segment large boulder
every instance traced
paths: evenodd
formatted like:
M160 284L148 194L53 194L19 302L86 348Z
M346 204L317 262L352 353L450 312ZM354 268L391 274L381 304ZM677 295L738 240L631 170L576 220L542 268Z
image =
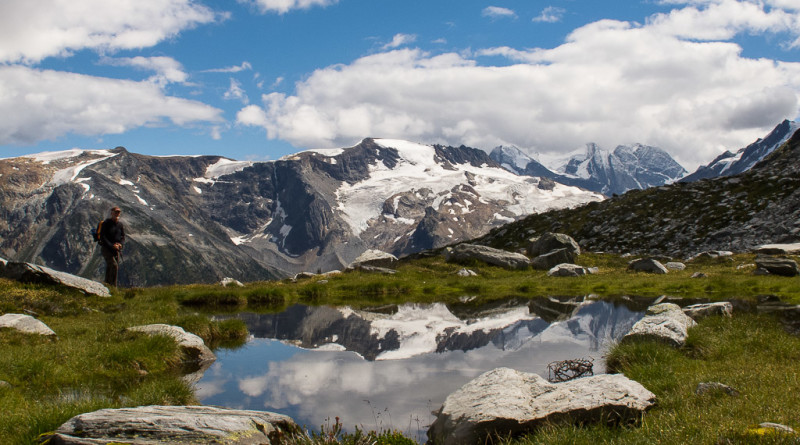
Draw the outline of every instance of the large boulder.
M75 416L43 439L54 445L92 445L112 443L161 444L227 444L246 445L286 443L289 435L302 434L299 427L290 417L270 412L228 409L208 406L143 406L134 408L104 409Z
M460 244L445 250L445 257L448 262L467 262L476 260L508 269L519 270L523 270L530 267L530 260L523 254L496 249L491 247L472 244Z
M21 282L51 284L61 285L76 289L87 294L103 297L110 297L110 292L106 286L98 282L67 273L58 271L39 265L21 262L8 262L4 267L0 268L3 277L13 279Z
M656 274L667 274L668 270L662 263L655 259L651 258L642 258L644 259L639 259L629 262L628 267L629 270L651 273Z
M793 243L791 244L768 244L759 246L754 249L754 252L758 254L766 254L770 255L781 254L800 254L800 243Z
M527 248L527 254L531 257L536 257L550 252L555 250L567 248L574 256L580 255L581 251L577 242L568 235L560 233L554 233L548 232L539 237L531 239Z
M574 252L566 248L563 248L554 250L536 257L531 261L531 266L537 270L548 270L560 264L567 263L573 263L575 260L575 256Z
M590 269L585 267L573 264L567 263L563 263L555 266L550 269L547 273L548 276L563 277L574 277L587 275L592 273Z
M790 277L800 275L800 268L797 263L797 262L791 259L766 256L760 256L756 258L755 263L758 268L766 270L771 274Z
M642 413L655 403L655 395L640 384L620 374L606 374L587 377L556 384L550 383L537 374L521 372L507 368L498 368L481 375L448 396L427 433L430 442L447 445L488 443L488 437L494 435L505 436L531 431L544 424L563 420L581 423L604 421L628 422L637 420Z
M651 306L647 309L645 317L635 323L629 332L623 337L622 342L637 339L644 339L661 341L675 347L680 347L685 344L688 333L688 329L696 325L695 321L684 313L680 307L673 303L662 303Z
M703 318L716 315L727 317L732 317L733 311L733 305L729 302L716 302L712 303L703 303L687 306L683 308L683 312L694 320L698 321Z
M0 328L10 328L24 333L48 336L56 336L55 332L43 322L29 315L21 314L5 314L0 317Z
M138 326L127 328L132 331L145 333L149 335L163 335L171 337L177 342L186 355L190 357L191 361L202 364L203 363L216 360L214 353L208 348L200 337L194 334L187 332L181 327L164 324L152 324L148 325Z
M349 264L348 268L357 268L360 266L374 266L388 268L395 266L398 260L396 256L383 251L373 249L369 249L364 252L355 259L354 261Z

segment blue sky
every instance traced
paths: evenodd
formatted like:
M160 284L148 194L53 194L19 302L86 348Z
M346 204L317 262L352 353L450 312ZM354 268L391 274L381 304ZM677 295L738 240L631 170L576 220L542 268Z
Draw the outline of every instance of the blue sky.
M563 155L593 141L608 149L635 142L663 147L689 169L709 161L723 150L739 148L762 136L783 119L796 119L800 108L800 0L658 0L599 2L594 0L499 1L451 0L242 0L219 1L179 0L4 0L0 5L0 122L0 157L71 148L98 149L123 145L133 152L155 155L217 154L240 160L270 160L304 149L352 146L365 137L400 138L422 143L463 144L488 150L498 145L514 145L545 159Z

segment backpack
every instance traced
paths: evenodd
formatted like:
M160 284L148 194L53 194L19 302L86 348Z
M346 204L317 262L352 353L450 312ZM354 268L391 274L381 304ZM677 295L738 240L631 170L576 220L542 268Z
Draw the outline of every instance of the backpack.
M97 225L96 229L92 229L92 235L95 241L99 243L100 243L101 239L101 230L103 222L102 219Z

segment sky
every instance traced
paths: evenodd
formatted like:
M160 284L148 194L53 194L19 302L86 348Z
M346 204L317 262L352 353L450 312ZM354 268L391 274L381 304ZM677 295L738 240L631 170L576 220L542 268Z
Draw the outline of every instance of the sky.
M728 149L735 150L761 138L784 119L796 120L800 109L800 0L480 0L1 0L0 17L0 158L54 150L126 147L131 152L152 155L220 155L238 160L273 160L300 150L349 147L368 137L393 138L427 144L464 145L487 150L499 145L514 145L543 160L564 156L594 142L607 149L632 142L662 147L690 171Z

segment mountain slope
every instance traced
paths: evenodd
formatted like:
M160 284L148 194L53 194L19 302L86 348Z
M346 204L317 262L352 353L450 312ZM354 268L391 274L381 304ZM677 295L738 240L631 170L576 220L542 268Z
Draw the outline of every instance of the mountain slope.
M120 281L124 286L217 281L226 276L248 281L291 275L295 272L340 269L368 249L378 249L401 255L476 237L495 227L535 212L578 205L603 197L575 188L510 173L499 166L480 150L464 147L427 146L404 141L366 139L354 147L331 151L307 151L272 162L237 162L217 156L152 157L130 153L122 147L112 150L84 151L77 150L0 160L0 256L13 260L33 262L88 277L99 278L103 262L88 232L113 204L122 207L128 235Z
M747 171L783 144L800 128L800 124L785 119L771 131L768 135L745 147L740 149L735 153L727 151L719 156L710 163L704 166L700 166L695 172L680 180L684 182L692 182L702 179L735 175Z
M665 152L659 148L637 144L630 146L620 145L611 153L590 142L582 155L574 156L559 169L560 173L554 172L514 147L496 147L489 156L505 168L518 174L546 177L563 184L579 187L601 193L607 196L624 193L629 190L642 189L674 182L687 172Z
M624 253L661 254L676 257L685 257L707 250L725 250L744 251L758 245L769 243L797 242L800 238L800 132L796 132L785 144L747 172L738 175L705 180L689 183L682 182L628 193L602 202L593 203L574 209L553 211L531 216L502 228L493 230L478 242L497 247L513 249L524 246L531 236L548 231L564 232L574 237L586 250Z

